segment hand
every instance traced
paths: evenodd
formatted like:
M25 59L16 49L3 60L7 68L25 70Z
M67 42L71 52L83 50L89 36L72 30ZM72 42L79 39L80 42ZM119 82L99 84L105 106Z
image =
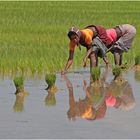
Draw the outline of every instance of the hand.
M83 67L86 67L86 63L84 61Z
M110 66L110 64L108 63L106 63L106 68L109 68Z
M61 71L61 78L62 80L66 80L66 77L64 73L63 75Z
M106 68L110 68L111 67L110 63L108 59L104 59L106 66Z
M67 81L67 78L64 71L61 71L61 80L63 81Z
M106 68L109 68L110 67L110 63L108 59L106 58L108 57L103 57L103 59L106 65Z
M107 70L109 68L111 68L111 64L108 62L107 64L106 62L106 66Z
M65 69L64 71L63 69L61 72L61 75L65 75L66 73Z

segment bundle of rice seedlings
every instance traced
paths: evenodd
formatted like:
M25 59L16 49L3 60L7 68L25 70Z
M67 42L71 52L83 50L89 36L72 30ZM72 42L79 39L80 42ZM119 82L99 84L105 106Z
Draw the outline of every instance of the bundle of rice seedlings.
M91 71L91 75L93 82L99 81L101 72L99 67L94 67L96 68L92 68Z
M46 90L47 90L55 86L56 78L56 74L46 74L45 79L46 82L48 86Z
M140 55L135 56L135 60L134 58L135 62L135 65L140 65Z
M113 75L116 77L117 77L121 76L122 72L121 67L119 66L115 66L112 71Z
M14 84L16 88L16 94L20 92L24 92L24 80L23 76L17 76L19 77L14 77L14 81L13 79L14 83Z

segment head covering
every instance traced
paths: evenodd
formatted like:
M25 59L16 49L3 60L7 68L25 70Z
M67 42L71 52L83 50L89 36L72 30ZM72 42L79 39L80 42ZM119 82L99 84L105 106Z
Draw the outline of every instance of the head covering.
M71 35L76 34L80 39L81 34L80 30L75 27L71 27L68 32L68 36L70 39Z

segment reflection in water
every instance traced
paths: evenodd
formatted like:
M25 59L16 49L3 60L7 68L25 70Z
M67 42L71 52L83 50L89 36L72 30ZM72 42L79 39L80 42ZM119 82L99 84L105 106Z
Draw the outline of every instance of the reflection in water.
M135 66L135 74L134 72L135 77L134 75L136 81L140 82L140 64L139 66Z
M15 94L16 96L16 100L13 106L13 111L16 112L23 112L24 110L24 98L30 94L26 92L19 92Z
M106 97L106 105L112 107L119 108L123 110L129 110L133 108L134 108L135 104L135 100L133 94L132 88L130 84L129 84L127 80L126 81L123 77L119 77L118 79L112 81L107 88Z
M48 86L46 89L48 93L45 99L45 105L48 106L52 106L56 105L56 101L55 94L58 90L55 84L56 80L56 74L46 74L45 79L46 82Z
M13 81L16 88L16 93L15 91L16 98L15 105L14 103L13 110L15 112L22 112L24 109L24 97L29 95L29 93L27 93L24 89L24 77L22 76L18 76L14 77L14 80Z
M50 88L47 90L48 93L45 99L45 105L48 106L52 106L56 105L56 99L55 94L58 90L56 86L54 86Z
M132 88L128 81L126 80L121 76L112 80L110 83L106 82L107 74L108 69L107 68L103 74L103 76L100 80L100 81L92 83L88 86L87 85L85 80L83 81L83 85L85 93L85 98L83 99L79 99L79 101L75 101L74 94L73 90L74 92L73 86L71 82L65 74L64 77L64 78L66 82L69 94L69 110L67 111L67 115L70 120L76 120L77 117L82 118L88 120L98 120L104 118L106 114L107 108L107 107L111 107L118 108L125 110L129 110L135 107L135 100L133 94Z
M86 81L83 81L84 85L85 93L85 98L83 99L79 99L79 101L75 101L74 96L73 90L73 86L70 80L65 76L65 78L67 86L69 93L69 107L70 107L67 113L68 118L71 120L76 120L77 117L80 117L84 119L91 120L99 119L105 116L106 110L107 109L106 106L104 98L105 96L103 95L105 95L103 91L103 87L101 86L97 86L91 85L87 87Z

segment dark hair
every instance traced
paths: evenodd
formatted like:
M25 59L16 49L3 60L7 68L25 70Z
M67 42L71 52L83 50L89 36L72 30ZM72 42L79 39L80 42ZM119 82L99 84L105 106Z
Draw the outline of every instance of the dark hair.
M75 27L71 27L68 32L68 34L67 34L69 38L73 35L77 35L80 39L81 34L80 30Z

